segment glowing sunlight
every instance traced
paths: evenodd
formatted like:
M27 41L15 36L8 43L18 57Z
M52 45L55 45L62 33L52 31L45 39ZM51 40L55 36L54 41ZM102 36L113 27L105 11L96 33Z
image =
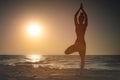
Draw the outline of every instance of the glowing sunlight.
M28 25L27 28L27 32L30 37L37 37L41 36L41 35L43 31L42 26L36 23L32 23Z

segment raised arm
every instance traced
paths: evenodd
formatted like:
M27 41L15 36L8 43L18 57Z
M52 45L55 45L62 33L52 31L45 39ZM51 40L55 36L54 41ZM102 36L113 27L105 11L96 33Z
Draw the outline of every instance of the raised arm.
M75 26L76 25L78 24L77 17L80 11L80 8L79 8L74 17Z
M85 17L85 23L84 23L86 27L88 24L88 18L86 13L83 8L82 6L81 9Z

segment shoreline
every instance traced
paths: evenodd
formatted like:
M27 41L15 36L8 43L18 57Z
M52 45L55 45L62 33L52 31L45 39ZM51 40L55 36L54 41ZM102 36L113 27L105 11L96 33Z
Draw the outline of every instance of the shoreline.
M0 65L0 79L5 80L120 80L120 75L119 77L120 71L116 70L105 70L89 69L84 69L84 71L82 75L79 74L79 69L72 68L66 69L59 69L53 68L43 67L33 68L32 65L25 65L27 66L21 65L12 66L6 65Z

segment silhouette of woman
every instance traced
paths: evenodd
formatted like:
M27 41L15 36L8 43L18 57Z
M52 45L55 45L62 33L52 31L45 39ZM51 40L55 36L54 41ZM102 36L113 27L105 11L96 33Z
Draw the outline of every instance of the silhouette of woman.
M86 30L86 29L88 25L88 20L86 12L84 11L82 3L81 4L81 5L77 12L76 13L74 18L75 26L75 30L77 37L77 38L74 44L66 49L65 54L70 54L74 52L79 52L79 53L81 60L80 71L81 73L83 69L85 64L85 57L86 49L85 36L84 38ZM79 13L80 13L79 18L77 18Z

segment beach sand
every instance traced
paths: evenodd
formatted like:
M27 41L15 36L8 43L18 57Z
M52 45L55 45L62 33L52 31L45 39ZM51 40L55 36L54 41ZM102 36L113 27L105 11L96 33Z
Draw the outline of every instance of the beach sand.
M32 65L28 65L24 66L24 65L11 66L5 65L7 66L0 65L0 80L120 80L120 71L114 70L102 70L88 69L90 70L85 69L83 74L81 76L79 73L79 69L56 69L44 67L33 68L33 66Z

